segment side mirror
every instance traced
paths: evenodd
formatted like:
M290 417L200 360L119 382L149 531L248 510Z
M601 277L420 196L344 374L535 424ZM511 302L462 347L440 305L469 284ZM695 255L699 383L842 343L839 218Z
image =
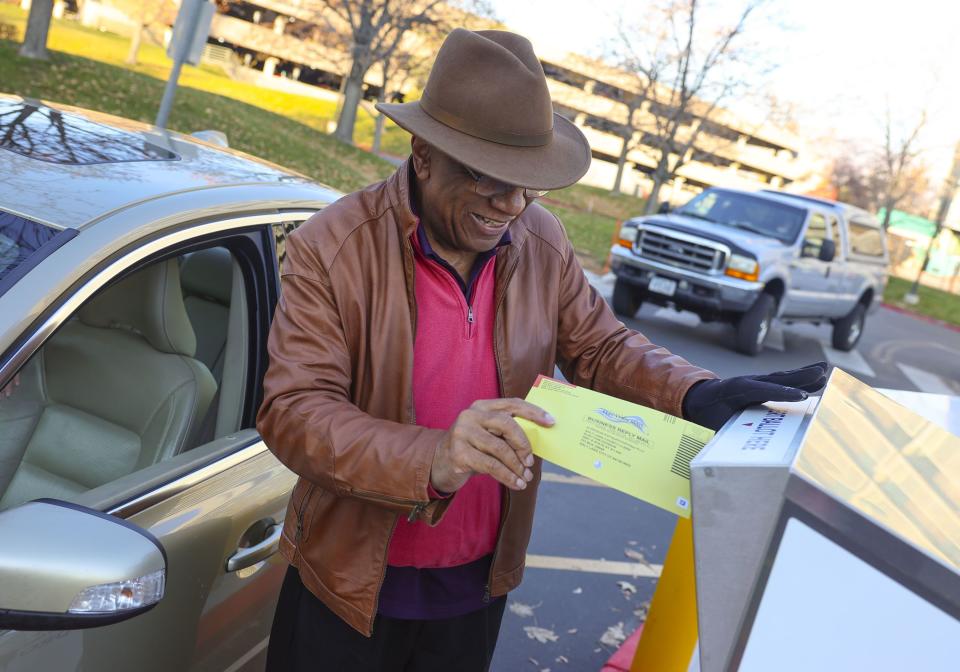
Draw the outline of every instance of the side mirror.
M836 250L835 242L831 239L826 239L822 241L818 257L820 261L830 262L835 258Z
M665 214L669 213L671 209L669 201L664 201L659 204L657 211L658 214Z
M166 555L160 543L153 535L125 521L86 507L53 499L39 499L0 513L0 624L0 629L31 630L64 630L102 626L125 620L151 609L163 597L166 577Z

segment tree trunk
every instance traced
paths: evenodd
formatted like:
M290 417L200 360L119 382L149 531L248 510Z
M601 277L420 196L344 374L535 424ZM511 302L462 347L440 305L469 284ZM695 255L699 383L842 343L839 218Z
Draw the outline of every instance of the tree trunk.
M47 60L49 56L46 46L53 8L53 0L33 0L30 10L24 39L19 52L20 56L29 58Z
M621 189L621 185L629 147L629 142L628 138L623 138L620 154L618 160L616 177L610 193L619 193Z
M893 207L894 207L895 203L887 200L884 208L885 212L884 217L882 224L882 228L885 232L887 230L891 219Z
M345 85L343 103L334 137L348 144L353 144L354 129L359 105L362 98L364 67L355 59Z
M376 117L372 152L379 155L381 146L383 132L385 124L385 115L381 113Z
M131 38L130 47L125 62L130 65L136 65L138 61L138 53L141 45L143 32L146 27L144 23L138 23Z
M658 198L659 198L659 194L664 183L664 181L658 173L654 173L653 180L653 185L649 194L645 209L645 214L652 214L658 209L659 205Z

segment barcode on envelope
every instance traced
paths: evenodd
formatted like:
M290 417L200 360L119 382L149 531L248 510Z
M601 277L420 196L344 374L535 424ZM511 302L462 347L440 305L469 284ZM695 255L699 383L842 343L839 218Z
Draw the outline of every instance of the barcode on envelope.
M671 472L679 476L688 480L691 478L689 463L700 451L704 447L705 443L683 434L671 468Z

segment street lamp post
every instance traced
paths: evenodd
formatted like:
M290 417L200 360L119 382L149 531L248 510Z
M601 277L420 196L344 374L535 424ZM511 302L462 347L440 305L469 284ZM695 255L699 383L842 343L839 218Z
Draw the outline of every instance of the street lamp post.
M208 34L215 6L205 0L183 0L176 19L168 53L173 60L173 66L167 81L155 123L158 128L165 128L173 103L179 77L184 61L195 66L199 63Z

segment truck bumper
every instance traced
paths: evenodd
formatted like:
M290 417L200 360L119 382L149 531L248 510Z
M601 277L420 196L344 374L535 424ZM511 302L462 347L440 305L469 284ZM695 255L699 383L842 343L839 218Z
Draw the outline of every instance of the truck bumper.
M680 269L639 257L625 248L617 246L612 249L611 269L619 279L632 285L641 291L644 301L660 305L671 305L697 313L706 318L718 318L746 312L763 290L764 284L760 282L751 282L725 276L713 276ZM649 284L653 276L675 280L677 284L675 294L668 296L650 291Z

